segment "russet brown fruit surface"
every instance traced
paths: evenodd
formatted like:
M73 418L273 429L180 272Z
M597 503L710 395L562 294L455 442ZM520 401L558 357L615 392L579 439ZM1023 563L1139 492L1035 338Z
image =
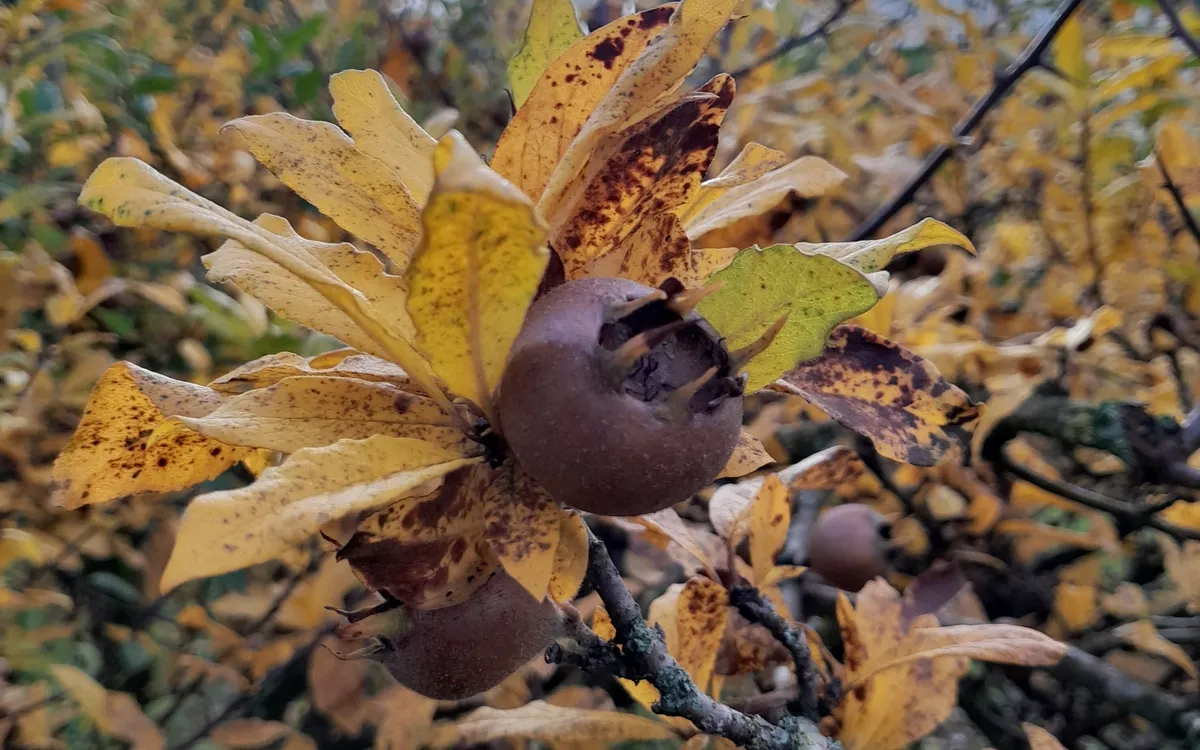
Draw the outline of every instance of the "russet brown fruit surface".
M731 455L742 425L741 383L732 375L729 357L713 329L691 310L681 317L666 301L655 301L623 315L629 303L655 293L652 289L624 279L595 278L571 281L558 286L533 305L511 351L498 394L500 430L522 466L561 503L590 512L626 516L656 511L687 499L717 476ZM656 335L671 331L652 341L652 347L631 363L621 359L622 347L640 334Z
M434 610L408 610L408 628L399 636L382 638L383 648L370 657L382 663L396 680L407 687L429 697L441 700L457 700L491 689L546 648L560 633L561 621L557 608L548 598L538 602L531 597L518 582L503 572L498 572L469 599L459 604Z
M880 514L868 506L856 503L848 503L830 508L819 516L811 531L808 554L810 569L819 574L833 585L848 591L858 591L868 582L876 577L885 575L888 569L887 554L887 524Z

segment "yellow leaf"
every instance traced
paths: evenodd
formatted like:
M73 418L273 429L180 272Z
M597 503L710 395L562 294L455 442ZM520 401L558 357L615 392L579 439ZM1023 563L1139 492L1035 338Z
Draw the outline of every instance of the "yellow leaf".
M1098 40L1095 45L1103 61L1108 63L1142 57L1157 58L1175 51L1177 42L1171 36L1155 34L1126 34L1107 34Z
M1151 61L1136 63L1117 73L1100 85L1096 91L1096 99L1101 100L1109 99L1129 89L1139 89L1149 86L1159 79L1173 75L1178 69L1189 61L1189 54L1183 53L1167 54Z
M176 417L177 421L198 433L223 442L290 453L309 447L328 445L342 439L364 439L376 434L424 440L463 456L470 455L477 446L464 435L455 419L446 413L431 399L389 383L364 381L351 377L302 376L286 378L275 384L231 397L202 417Z
M1054 611L1059 616L1069 632L1081 632L1096 622L1101 614L1098 607L1096 587L1089 585L1079 585L1067 582L1060 582L1055 589Z
M418 205L425 205L433 184L433 152L437 142L407 114L393 96L383 76L372 70L346 70L330 77L329 88L333 101L333 112L338 122L353 138L357 149L385 163L405 185Z
M406 276L410 286L408 308L418 332L419 343L437 374L454 393L468 397L490 416L492 393L498 384L508 352L522 324L548 262L544 230L528 199L484 164L461 136L453 132L440 142L435 155L436 182L423 216L425 233Z
M668 4L621 18L584 37L550 63L508 125L497 144L491 163L492 168L509 180L535 201L539 198L558 162L582 126L618 78L667 24L675 5Z
M487 507L487 542L506 572L526 589L535 600L543 600L551 580L562 523L568 515L546 491L515 463L510 463L500 469L483 494Z
M701 59L715 35L725 24L741 0L684 0L672 16L669 24L622 73L584 122L548 179L537 206L543 215L551 215L570 185L582 171L601 139L627 126L632 119L647 109L662 96L676 89Z
M759 177L751 182L723 190L685 224L688 237L696 241L708 232L723 228L743 218L759 215L775 207L790 194L794 193L802 198L815 198L823 195L846 179L846 174L819 157L805 156ZM711 183L722 179L720 177L701 185L713 191Z
M387 360L346 349L335 353L342 355L335 359L328 353L307 359L291 352L282 352L265 356L247 363L227 373L208 384L214 390L224 393L241 393L247 389L260 388L275 384L287 378L302 376L347 377L372 382L388 383L408 392L414 392L414 387L404 370Z
M660 692L648 681L632 681L625 678L618 678L618 682L622 685L632 698L648 710L652 710L652 706L660 699ZM599 637L607 641L612 641L615 637L615 629L608 614L602 605L594 611L592 627ZM661 600L665 597L660 597L656 602Z
M1114 632L1123 641L1146 653L1159 656L1176 665L1191 678L1196 678L1198 674L1196 665L1181 646L1168 640L1159 632L1151 621L1144 619L1122 625L1116 628Z
M4 571L18 560L24 560L36 565L42 561L43 555L35 537L27 532L16 528L5 528L0 533L0 571Z
M728 266L741 251L736 247L722 247L720 248L707 248L693 249L692 262L696 278L705 279Z
M974 253L975 249L970 240L956 230L936 220L927 218L900 232L881 239L854 242L818 243L797 243L793 246L807 254L819 254L833 258L866 274L882 271L897 256L938 245L953 245Z
M893 343L857 326L845 325L835 330L823 355L786 373L778 383L780 388L800 395L843 425L872 439L879 452L888 458L920 466L931 466L942 460L966 451L979 409L962 391L945 380L932 363Z
M1164 567L1169 578L1186 604L1189 612L1200 612L1200 541L1190 540L1184 542L1181 549L1179 544L1165 533L1159 533L1158 536L1163 555Z
M235 119L226 126L238 132L254 155L285 184L345 229L375 245L402 269L406 267L420 232L419 216L420 207L399 176L384 163L360 151L348 136L332 124L302 120L284 112Z
M581 516L577 514L563 515L551 578L549 582L549 594L556 602L568 602L574 599L586 575L589 553L586 526Z
M565 190L556 204L539 206L551 225L551 244L562 260L567 279L585 275L614 276L621 265L654 271L653 258L662 257L673 267L682 267L690 277L690 249L683 251L686 239L677 220L657 218L685 203L689 195L697 189L717 147L717 131L733 98L733 79L721 73L695 91L658 106L653 113L597 144L596 150L590 154L588 168ZM671 238L661 257L656 243ZM658 222L650 227L642 226L652 221Z
M788 159L786 154L751 141L745 145L742 150L716 177L702 182L700 186L676 212L685 228L690 226L698 215L731 189L746 185L773 171L787 163Z
M747 475L775 461L766 450L760 441L748 432L743 431L739 435L738 441L730 458L717 478L737 478Z
M100 165L89 178L80 195L79 203L105 214L119 226L144 226L173 231L188 231L207 236L225 236L260 254L309 285L358 325L387 356L401 366L450 414L454 411L445 395L431 378L428 365L412 346L410 339L375 308L364 295L347 284L316 259L303 243L248 222L162 176L143 163L131 158L110 158Z
M379 435L362 440L343 440L325 447L300 449L279 466L268 469L249 487L206 494L191 501L181 520L175 548L163 574L161 588L165 592L188 580L227 572L271 559L316 533L322 524L354 512L377 509L411 493L424 484L472 462L442 448L412 438L397 438Z
M824 490L831 489L844 482L852 481L860 476L866 471L866 467L855 451L847 446L835 445L812 455L795 464L780 471L779 475L790 491L807 490Z
M1063 746L1054 736L1044 729L1027 722L1021 725L1030 743L1030 750L1066 750Z
M1053 41L1053 64L1076 89L1086 89L1089 80L1090 72L1085 55L1086 46L1083 27L1079 13L1075 13L1066 21Z
M706 690L711 678L728 616L728 593L720 583L704 577L691 577L683 587L675 607L675 628L677 648L672 654L702 691Z
M524 104L535 84L553 61L584 37L571 0L534 0L530 12L529 22L522 45L508 64L509 79L515 105L519 108Z
M157 433L172 416L203 416L221 404L223 397L210 389L161 376L128 363L116 363L106 371L93 392L75 434L55 462L52 475L55 501L70 509L144 492L165 492L183 489L213 478L250 453L249 449L231 446L180 427L166 437Z
M549 744L586 741L605 745L632 740L658 740L675 739L679 736L672 727L660 721L627 713L581 709L557 706L538 700L516 709L500 710L488 707L481 707L455 723L453 736L436 746L443 747L474 745L510 738L530 740Z
M869 309L878 299L875 288L858 270L823 255L807 255L787 245L776 245L763 249L754 247L741 251L729 266L708 278L708 284L721 284L720 288L701 301L697 308L725 340L731 352L752 345L783 317L787 319L773 341L741 368L749 375L746 389L749 393L764 387L800 363L820 355L831 332L837 324Z
M752 505L749 537L750 543L750 557L756 582L765 581L769 572L775 565L775 558L785 542L791 519L789 492L776 473L767 476L758 491Z
M1172 180L1187 199L1187 204L1194 215L1200 213L1200 206L1196 202L1200 197L1200 141L1190 135L1179 121L1169 121L1162 126L1157 135L1155 143L1157 154Z
M132 750L162 750L165 746L165 739L160 729L143 713L136 700L127 693L108 691L81 670L65 664L52 664L49 668L54 678L68 695L79 704L83 712L102 732L130 742Z
M715 576L716 567L708 552L695 538L688 527L671 507L652 513L634 517L632 520L647 528L658 532L677 544L698 561L709 572L710 576Z
M668 278L674 278L686 287L694 286L697 278L694 266L692 246L677 217L669 212L645 217L637 223L634 231L613 253L618 256L624 256L616 276L632 280L651 287L660 287Z

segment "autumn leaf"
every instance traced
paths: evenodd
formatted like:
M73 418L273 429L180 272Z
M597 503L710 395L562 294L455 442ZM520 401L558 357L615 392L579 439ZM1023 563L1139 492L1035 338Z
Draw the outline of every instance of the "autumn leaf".
M677 217L669 212L645 217L624 243L625 251L619 249L615 252L623 257L616 275L656 289L672 277L686 287L695 286L697 278L691 245Z
M755 496L751 506L749 537L751 562L756 582L764 582L775 564L775 558L781 550L786 539L791 519L790 505L791 497L778 475L772 474L766 477Z
M758 439L744 431L739 434L738 441L730 458L717 478L738 478L751 473L762 467L774 462L774 460L766 450Z
M440 142L435 153L436 182L423 216L425 233L406 276L411 290L407 306L418 332L418 342L438 376L456 393L467 397L490 415L492 394L498 384L508 352L520 328L549 259L544 230L528 199L487 167L461 136L453 132Z
M409 116L395 99L382 75L372 70L345 70L330 77L329 90L333 100L333 112L338 122L352 137L359 150L381 161L391 169L409 191L420 207L426 203L433 184L433 153L437 142Z
M548 586L549 595L557 602L568 602L574 598L586 576L589 552L586 524L579 514L567 514L562 517L558 542L551 576Z
M684 0L675 11L666 27L619 76L590 113L554 168L538 201L538 207L543 215L553 215L569 185L582 173L601 139L620 130L662 96L675 89L699 62L717 32L724 26L740 0Z
M826 255L854 268L866 275L881 271L897 256L938 245L951 245L963 248L974 254L975 247L966 236L941 222L927 218L908 228L882 239L853 242L821 243L797 243L793 246L802 252Z
M678 545L705 568L711 577L716 578L716 565L710 554L697 540L675 510L670 507L656 512L634 517L634 521Z
M205 437L241 445L292 453L304 448L328 445L342 439L364 439L376 434L420 439L465 456L477 453L477 445L462 432L458 421L444 412L438 404L410 386L408 390L391 383L365 381L350 377L323 377L314 375L285 378L274 384L230 397L202 417L177 416L175 420Z
M106 690L83 671L67 664L52 664L49 668L54 678L72 700L78 703L83 712L102 733L117 737L130 743L132 750L162 750L166 745L165 738L159 727L143 713L135 698L127 693Z
M584 37L571 0L535 0L529 12L529 22L522 45L508 64L508 73L514 102L518 109L524 104L535 84L553 61Z
M1065 750L1062 744L1050 733L1046 730L1027 722L1022 724L1022 728L1025 733L1030 745L1030 750Z
M540 600L545 596L552 577L561 527L567 512L517 464L510 462L498 471L484 492L484 501L487 505L487 541L506 572L526 589L535 600Z
M104 214L120 226L144 226L173 231L188 231L203 235L227 237L258 253L311 286L367 333L389 358L399 364L449 413L454 413L447 398L429 375L429 365L416 351L408 337L374 308L364 295L340 279L316 259L304 244L249 222L174 183L135 158L109 158L92 173L79 196L80 203Z
M708 278L706 285L721 285L718 289L700 302L697 309L725 339L731 353L753 344L781 319L787 316L782 328L771 343L741 368L748 374L747 393L766 386L801 362L817 357L822 352L830 333L837 324L869 309L878 299L874 288L860 272L829 257L804 254L787 245L775 245L764 249L750 248L739 253L727 267Z
M689 579L680 592L674 608L674 626L675 642L670 650L672 654L701 690L706 690L712 676L729 611L728 593L721 584L708 578L696 576Z
M682 224L686 227L693 223L698 215L703 212L716 200L724 195L731 189L746 185L789 162L786 153L753 142L746 144L734 159L716 176L702 182L700 188L691 195L686 203L678 208L676 212Z
M213 740L232 750L251 750L267 746L277 747L281 750L316 750L316 744L312 739L297 732L289 726L281 722L252 718L230 720L220 724L213 729L210 735ZM281 740L282 744L274 745Z
M516 709L504 710L482 707L456 722L435 747L446 747L481 744L504 739L522 739L545 743L589 742L598 743L614 743L633 740L664 740L677 738L677 732L666 723L628 713L590 710L558 706L538 700Z
M492 168L519 187L525 194L535 201L539 198L557 164L584 124L621 74L666 27L677 4L664 5L617 19L578 41L549 64L499 139L491 163Z
M1157 655L1167 660L1193 678L1197 678L1197 666L1181 646L1170 641L1161 634L1150 620L1142 619L1135 622L1124 624L1115 629L1115 635L1123 641L1146 653Z
M944 458L965 452L970 447L970 431L980 411L961 390L947 382L932 364L900 346L857 326L845 325L835 330L823 354L783 375L778 384L781 389L802 396L845 426L870 438L880 453L895 460L922 466L931 466Z
M285 112L238 118L225 125L238 133L255 156L285 184L345 229L375 245L403 270L406 266L419 237L419 205L398 175L384 163L359 150L352 139L332 124L299 119Z
M209 388L222 393L235 394L276 384L287 378L309 376L353 378L369 382L385 383L410 392L422 392L414 387L405 371L393 363L375 356L363 354L351 349L343 349L307 358L291 352L281 352L265 356L241 365L209 383Z
M424 484L471 462L445 449L419 440L378 435L362 440L343 440L331 445L297 451L279 466L268 469L249 487L206 494L192 500L182 518L174 551L161 580L165 592L188 580L227 572L271 559L316 533L321 524L353 512L377 509L405 496Z
M54 463L54 501L68 508L104 502L132 494L181 490L213 478L249 454L251 450L214 440L182 427L163 435L162 429L171 417L203 417L222 404L223 397L210 389L168 378L128 363L116 363L107 370L93 392L75 434Z

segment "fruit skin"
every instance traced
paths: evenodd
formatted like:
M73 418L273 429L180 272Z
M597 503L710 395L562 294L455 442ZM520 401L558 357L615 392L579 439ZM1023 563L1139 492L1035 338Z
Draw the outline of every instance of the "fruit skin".
M398 682L428 697L440 700L458 700L491 689L546 648L561 632L561 618L555 605L547 598L537 603L515 579L502 572L498 572L469 599L459 604L434 610L407 610L408 628L399 636L379 638L384 646L369 657L382 663Z
M730 377L728 357L711 327L692 311L684 319L696 321L642 357L624 380L614 379L611 364L615 350L633 333L679 319L662 301L620 320L637 322L616 333L610 324L616 307L656 291L625 279L593 278L568 281L534 303L512 348L500 388L498 403L500 429L521 465L561 503L581 510L608 515L636 515L657 511L687 499L718 476L735 448L742 421L741 383ZM720 372L686 404L670 396L680 385L696 379L715 364ZM607 340L601 346L602 326Z
M810 534L808 555L810 569L819 574L833 585L848 591L858 591L870 580L885 575L888 569L887 555L887 526L882 516L871 507L851 502L828 509L819 516Z

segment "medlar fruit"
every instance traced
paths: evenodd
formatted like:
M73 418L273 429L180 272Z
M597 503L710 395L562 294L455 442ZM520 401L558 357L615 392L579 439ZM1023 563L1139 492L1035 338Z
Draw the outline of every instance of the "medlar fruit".
M692 309L697 293L676 288L656 290L625 279L593 278L565 282L534 303L512 348L498 394L499 428L521 465L559 501L571 507L606 515L637 515L660 510L687 499L718 476L735 447L741 426L743 378L736 377L729 354L711 326Z
M440 700L457 700L491 689L546 648L560 633L561 619L557 608L547 597L538 603L514 578L501 571L497 573L470 598L458 604L434 610L407 610L399 633L379 637L380 647L369 657L382 663L398 682L428 697Z
M808 554L810 569L819 574L833 585L848 591L858 591L869 581L887 573L890 529L881 515L873 509L863 504L849 503L830 508L819 516L811 531Z

